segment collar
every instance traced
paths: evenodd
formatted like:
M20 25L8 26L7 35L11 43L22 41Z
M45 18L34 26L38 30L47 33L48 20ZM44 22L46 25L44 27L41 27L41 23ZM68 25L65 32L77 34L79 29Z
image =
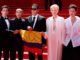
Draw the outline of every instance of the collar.
M75 16L76 20L75 22L80 20L80 18L77 16ZM71 20L71 17L67 18L70 20Z
M32 17L38 17L39 15L38 13L37 15L34 16L33 14Z

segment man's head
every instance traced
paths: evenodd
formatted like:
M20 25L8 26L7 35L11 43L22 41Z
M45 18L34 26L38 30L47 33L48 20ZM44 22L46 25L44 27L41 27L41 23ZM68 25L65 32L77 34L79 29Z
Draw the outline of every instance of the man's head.
M8 9L10 8L6 5L3 5L1 8L1 12L2 16L7 17L7 16L9 12Z
M17 18L21 18L23 13L23 10L21 8L17 8L16 11L16 16Z
M57 15L59 11L59 6L56 4L54 4L50 6L50 10L52 14L53 15Z
M39 7L38 4L33 4L31 8L32 10L31 9L32 15L37 15L39 11L39 9L38 11Z
M69 15L71 16L75 16L76 15L77 7L75 4L70 4L69 7Z

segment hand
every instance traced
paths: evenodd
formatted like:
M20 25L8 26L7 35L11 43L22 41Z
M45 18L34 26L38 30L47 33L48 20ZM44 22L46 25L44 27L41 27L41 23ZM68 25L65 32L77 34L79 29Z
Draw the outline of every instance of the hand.
M46 39L48 39L48 35L43 32L41 32L41 35Z
M16 30L12 33L17 34L19 33L19 30Z
M27 27L28 31L33 31L33 28L30 26Z
M45 33L44 37L47 41L48 39L48 35L46 34Z

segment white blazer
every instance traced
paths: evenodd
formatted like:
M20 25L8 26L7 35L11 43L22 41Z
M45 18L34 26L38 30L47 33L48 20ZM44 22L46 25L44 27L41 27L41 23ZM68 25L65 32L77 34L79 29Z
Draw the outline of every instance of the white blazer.
M76 17L76 20L72 26L71 18L69 17L65 20L66 30L66 37L64 43L64 44L66 47L69 43L71 39L73 47L75 47L80 46L80 18L78 16L74 16Z

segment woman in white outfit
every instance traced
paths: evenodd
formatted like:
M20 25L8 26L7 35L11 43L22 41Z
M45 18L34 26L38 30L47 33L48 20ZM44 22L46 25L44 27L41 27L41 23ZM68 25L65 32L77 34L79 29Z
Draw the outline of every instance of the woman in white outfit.
M76 17L77 6L73 4L72 3L69 7L69 14L70 16L65 20L66 28L66 36L64 44L63 56L63 60L80 60L80 19L77 15Z
M47 27L48 41L48 60L61 60L62 54L62 47L64 39L65 30L65 26L64 19L63 17L58 16L59 8L59 6L55 4L51 6L50 5L50 10L52 14L52 16L47 19L46 22Z

